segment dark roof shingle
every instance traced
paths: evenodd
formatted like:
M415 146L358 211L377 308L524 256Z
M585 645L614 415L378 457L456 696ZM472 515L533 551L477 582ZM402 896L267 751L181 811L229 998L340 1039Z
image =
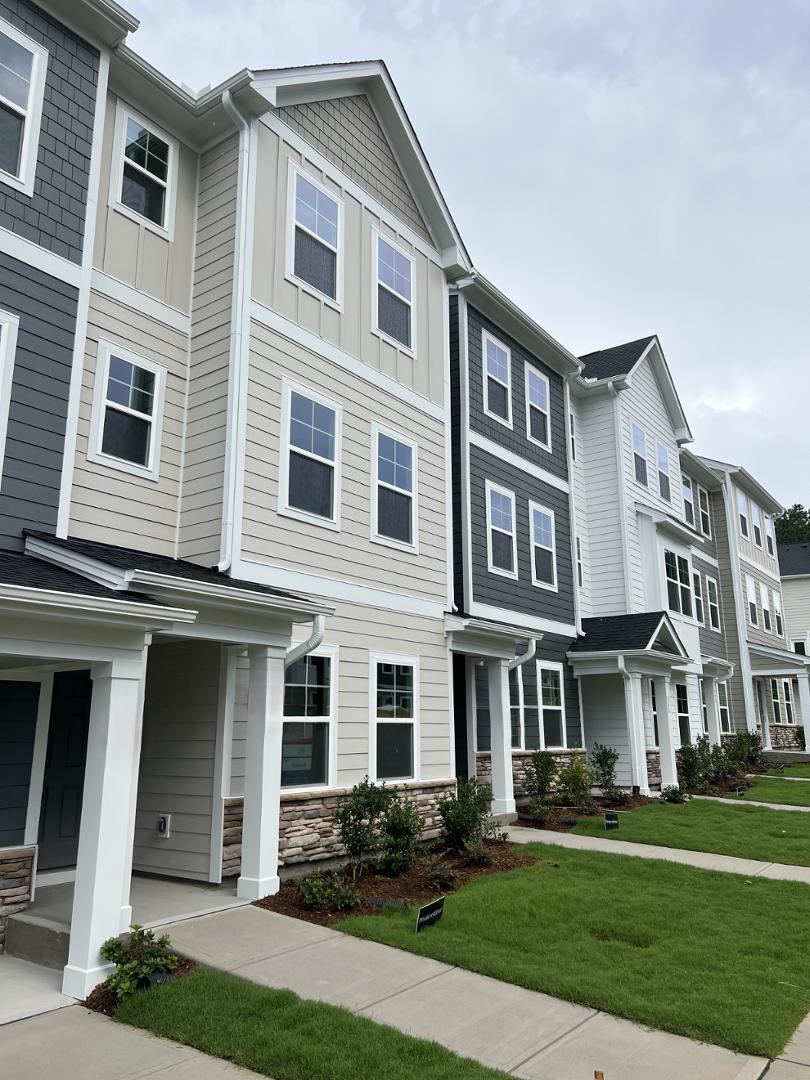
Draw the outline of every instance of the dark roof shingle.
M577 639L570 652L619 651L645 649L665 614L663 611L658 611L598 618L586 618L582 620L583 637Z
M0 583L4 584L44 590L61 592L73 595L161 606L150 597L139 593L113 590L70 571L24 554L0 552Z
M786 577L799 575L810 574L810 541L790 544L778 544L778 558L781 576Z
M641 339L602 350L598 350L584 355L579 358L584 364L582 374L585 378L594 379L603 379L629 373L633 368L649 345L654 339L656 335L650 335Z

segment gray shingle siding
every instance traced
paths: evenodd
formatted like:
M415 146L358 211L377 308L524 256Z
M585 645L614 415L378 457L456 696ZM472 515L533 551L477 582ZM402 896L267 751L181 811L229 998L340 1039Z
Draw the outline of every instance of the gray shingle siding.
M41 129L33 196L28 196L0 182L0 226L75 263L81 262L99 60L99 52L58 21L28 0L0 0L0 16L49 51Z
M56 526L78 297L75 289L5 255L0 255L0 308L18 316L20 320L15 357L3 471L0 483L0 549L19 551L22 547L22 529L30 527L52 532Z

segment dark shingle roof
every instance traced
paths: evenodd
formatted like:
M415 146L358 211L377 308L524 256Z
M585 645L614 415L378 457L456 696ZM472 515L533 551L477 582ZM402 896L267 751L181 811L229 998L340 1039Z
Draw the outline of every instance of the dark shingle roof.
M72 572L23 554L0 552L0 583L4 584L44 590L63 592L67 594L161 606L150 597L137 593L112 590Z
M786 577L806 574L810 574L810 543L806 542L783 544L778 544L778 557L781 575Z
M575 652L614 651L645 649L665 614L659 611L598 618L586 618L582 620L583 637L577 639L570 651Z
M602 350L595 351L584 355L579 358L584 364L582 375L587 378L597 379L610 378L615 376L629 373L638 361L648 346L654 340L655 334L638 340Z

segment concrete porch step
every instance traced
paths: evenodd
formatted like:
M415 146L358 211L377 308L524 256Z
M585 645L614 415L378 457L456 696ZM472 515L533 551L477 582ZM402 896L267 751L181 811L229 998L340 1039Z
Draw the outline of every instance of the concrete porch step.
M10 917L7 924L6 947L7 954L29 962L53 969L61 969L67 964L69 947L70 929L68 924L41 917L25 912L21 912Z

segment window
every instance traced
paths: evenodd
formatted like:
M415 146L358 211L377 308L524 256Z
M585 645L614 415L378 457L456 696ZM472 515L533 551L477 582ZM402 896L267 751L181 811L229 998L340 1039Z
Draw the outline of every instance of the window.
M486 481L487 519L488 568L490 572L514 578L518 578L515 525L514 497L512 493Z
M308 787L333 783L330 768L333 737L331 726L336 695L332 693L333 681L336 688L336 658L322 649L301 658L287 668L285 675L281 776L281 787Z
M683 473L682 478L682 494L684 510L684 519L690 526L695 526L695 498L693 480Z
M553 512L530 501L529 505L531 528L532 560L532 583L537 586L556 590L555 518Z
M665 570L667 582L668 605L670 610L689 617L692 615L692 586L688 559L665 549Z
M281 475L279 487L279 511L336 528L339 524L339 477L341 410L339 406L302 387L294 386L285 379L282 383L282 430Z
M705 682L703 678L699 678L699 684L702 714L703 732L708 735L709 731L708 714L708 708L706 698L706 693Z
M681 745L689 745L691 742L691 734L687 686L684 684L676 684L676 695L677 715Z
M718 703L720 724L721 732L727 734L732 732L732 728L731 715L728 692L728 684L725 682L717 682Z
M381 333L406 349L411 350L413 346L413 260L408 254L378 233L374 233L375 243L375 262L377 270L377 278L374 300L376 307L376 327Z
M117 112L113 159L118 165L111 170L111 202L117 210L165 236L171 236L173 224L176 180L175 176L178 151L176 141L153 124L119 103Z
M651 678L649 685L650 689L650 700L652 717L654 746L659 747L659 722L655 684Z
M647 467L646 434L639 426L633 425L632 433L633 437L634 464L635 476L638 483L647 486Z
M748 538L749 534L748 509L748 504L746 495L742 491L738 489L737 494L740 526L740 530L743 537Z
M721 631L721 622L719 598L719 588L716 580L707 576L706 580L709 623L710 628L715 631Z
M522 684L522 667L518 667L508 671L508 680L510 703L511 743L512 749L520 749L522 744L522 703L523 699Z
M698 622L705 625L704 606L704 601L701 576L699 572L693 570L694 598L694 607L695 617Z
M373 756L372 766L375 780L418 779L418 732L417 727L418 673L415 658L372 656L373 724Z
M0 182L23 192L30 197L33 193L39 142L45 79L48 61L48 51L0 18Z
M770 594L768 588L761 582L759 584L760 598L762 607L763 619L763 626L766 631L770 632L771 628Z
M578 535L575 540L576 552L577 584L580 589L584 587L583 583L584 579L581 541Z
M784 631L781 596L781 592L774 590L773 594L773 598L775 622L775 632L780 637L784 636Z
M792 641L792 648L794 652L798 654L803 656L807 655L806 641L802 639Z
M762 541L763 535L762 512L761 508L752 502L750 505L753 530L753 537L755 545L761 549L763 545Z
M660 496L668 502L671 500L671 490L669 470L669 456L667 448L658 443L657 448L658 482Z
M341 286L340 245L342 241L342 203L317 182L297 170L291 163L289 172L290 196L293 206L291 235L289 236L288 269L292 276L328 300L341 303Z
M99 342L93 411L88 453L88 459L150 479L157 479L159 471L163 404L166 368L110 344Z
M549 382L546 377L527 363L525 367L526 377L527 433L529 439L547 450L551 450L550 437L549 404Z
M411 547L416 546L416 502L417 448L413 443L391 433L379 429L374 425L372 431L374 444L375 468L372 538L383 539Z
M511 427L511 355L510 350L483 331L483 347L485 374L484 383L484 413ZM529 406L529 424L531 424L531 406Z
M792 692L792 681L788 679L783 681L784 700L785 708L785 723L792 725L795 721L794 716Z
M540 686L540 702L542 713L543 748L562 748L566 746L565 718L562 685L562 673L561 668L538 663L537 669Z
M775 546L773 522L770 516L765 515L764 521L765 521L766 544L768 553L771 557L775 557Z
M778 680L771 678L771 693L774 717L774 723L779 724L783 723L781 703L779 693L779 689Z
M709 495L706 489L699 487L698 489L700 528L701 533L705 536L710 539L712 535L710 509L710 502Z
M573 463L577 460L576 447L576 437L575 416L573 412L569 412L570 436L571 459Z
M746 576L747 598L750 624L755 627L758 626L757 599L756 592L756 583L753 578Z

